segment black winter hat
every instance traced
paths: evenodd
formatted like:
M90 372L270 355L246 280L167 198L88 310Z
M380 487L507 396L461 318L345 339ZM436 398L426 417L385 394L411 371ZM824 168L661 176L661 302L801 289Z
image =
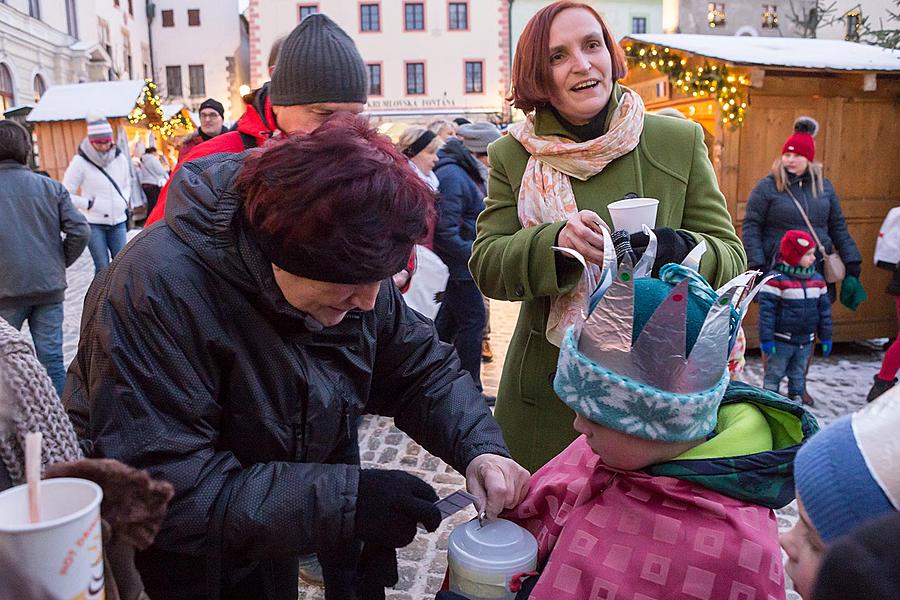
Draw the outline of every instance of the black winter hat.
M323 14L313 14L304 19L285 39L276 63L270 86L270 98L273 105L291 106L321 102L366 102L368 89L367 72L366 66L353 41L337 24Z
M199 110L210 108L214 110L219 113L222 118L224 118L224 107L221 103L214 99L209 98L200 105Z

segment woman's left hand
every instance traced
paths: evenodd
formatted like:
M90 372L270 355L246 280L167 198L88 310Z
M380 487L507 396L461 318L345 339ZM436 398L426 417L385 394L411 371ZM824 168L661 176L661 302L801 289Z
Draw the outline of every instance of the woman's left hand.
M471 461L465 471L467 490L476 497L476 509L480 512L485 511L489 519L494 519L505 509L513 508L521 502L528 492L530 475L528 471L511 459L493 454L481 454Z

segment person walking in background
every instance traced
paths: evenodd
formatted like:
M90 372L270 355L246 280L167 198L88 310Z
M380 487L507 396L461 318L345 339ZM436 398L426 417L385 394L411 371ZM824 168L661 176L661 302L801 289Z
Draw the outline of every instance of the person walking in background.
M161 189L165 184L168 178L168 172L164 167L162 161L155 147L152 146L147 148L141 157L140 166L140 180L142 188L147 198L147 214L151 213L155 206Z
M831 306L824 277L815 270L816 248L813 238L805 231L791 230L786 232L780 243L779 261L772 273L774 277L763 286L759 294L759 335L761 351L767 356L763 387L778 393L782 378L788 377L788 397L796 402L812 403L805 394L805 375L817 333L822 345L823 356L830 354L832 347L832 323Z
M92 232L85 218L73 205L67 189L50 178L32 172L26 165L31 149L31 136L22 126L10 120L1 120L0 125L0 242L0 317L19 330L27 319L38 358L50 377L57 394L61 395L65 381L65 369L63 360L63 302L67 285L66 270L82 253Z
M439 152L439 159L435 172L440 182L439 188L441 196L440 213L435 231L434 242L435 252L449 269L449 278L441 306L435 321L440 339L455 346L464 370L468 371L478 386L482 390L480 375L483 332L485 327L485 312L483 298L469 271L468 263L471 256L478 215L483 211L485 191L479 164L460 139L450 138ZM494 396L483 396L490 407L494 404Z
M846 268L846 276L841 285L841 303L854 311L865 293L859 281L862 257L858 248L850 233L833 185L823 174L823 165L815 160L815 136L819 124L811 117L801 117L796 120L793 133L784 143L779 156L772 165L771 173L758 182L749 196L743 221L742 237L750 269L756 269L764 272L774 267L780 242L788 230L809 230L801 210L805 212L815 232L809 232L821 241L827 254L838 252ZM824 274L822 255L817 255L817 270ZM836 297L834 284L830 282L829 295L833 303Z
M426 128L430 131L434 133L440 138L442 142L446 142L450 138L457 137L457 127L455 123L445 120L435 120L428 124Z
M438 161L438 152L444 145L444 140L434 132L426 128L418 127L409 127L402 132L396 145L397 149L407 157L413 170L433 191L437 192L439 187L439 180L433 171Z
M890 210L881 227L875 249L874 261L877 267L888 270L892 272L892 278L886 290L887 294L894 296L897 309L898 321L900 321L900 207L895 207ZM873 384L867 395L866 401L870 402L894 386L897 382L897 374L900 369L900 332L885 353L879 373L875 375Z
M87 127L87 137L82 140L75 155L65 171L62 183L71 195L73 204L83 213L90 225L91 233L88 247L94 263L95 273L106 267L126 243L127 221L130 206L131 174L130 158L114 145L112 128L106 118L88 118Z
M179 162L183 161L194 148L204 142L228 132L228 130L224 125L224 106L218 101L212 98L209 98L201 104L199 109L200 127L195 133L188 137L182 145L179 151Z
M655 232L659 244L655 271L666 262L681 262L701 240L708 247L698 270L716 288L745 270L745 255L715 177L699 124L645 113L641 96L617 83L627 73L624 52L602 17L589 5L579 2L556 2L536 12L523 30L514 57L511 101L528 115L525 121L511 125L506 135L489 147L491 170L485 211L480 215L470 268L483 294L493 299L523 302L501 376L496 413L512 453L528 470L535 471L574 440L573 413L553 392L552 383L563 333L576 318L597 279L605 251L600 223L609 217L608 204L626 197L649 196L660 200ZM649 236L634 234L630 244L642 256ZM554 250L561 246L583 254L589 266Z
M481 174L483 183L483 191L486 192L490 169L490 161L487 149L490 143L501 137L501 131L493 124L488 122L465 123L457 127L457 136L463 141L463 145L470 151L477 161L477 165ZM493 350L490 344L491 325L490 320L490 301L486 296L482 296L485 309L485 326L483 334L481 357L483 363L493 362Z
M221 152L233 153L264 145L270 138L291 134L308 134L337 112L359 113L363 111L368 95L368 78L366 66L353 41L338 25L325 15L316 13L307 17L291 31L280 46L273 45L269 59L276 59L275 69L271 72L272 80L244 98L247 110L237 123L236 130L218 136L198 146L176 167L175 171L186 161ZM164 217L168 182L161 192L155 210L147 218L147 226Z

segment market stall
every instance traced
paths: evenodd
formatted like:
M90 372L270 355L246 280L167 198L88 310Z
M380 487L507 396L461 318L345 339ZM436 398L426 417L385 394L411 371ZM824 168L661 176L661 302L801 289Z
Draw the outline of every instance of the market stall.
M900 204L900 171L897 167L900 140L900 53L862 44L833 40L661 34L627 36L620 41L629 60L629 74L624 83L639 93L650 111L671 106L702 125L713 141L710 155L736 227L740 229L746 202L754 185L767 174L797 116L810 115L822 126L816 138L817 158L824 163L826 176L833 182L853 238L864 255L862 282L870 297L855 313L836 303L834 307L834 340L843 341L894 336L897 330L896 311L892 299L883 293L890 274L873 267L872 258L879 227L889 209ZM744 324L750 342L755 345L757 331L754 313Z
M91 116L105 116L113 126L118 140L118 129L123 129L129 141L141 141L146 147L152 135L154 146L166 154L170 138L190 132L195 128L187 110L183 107L165 116L153 81L126 80L122 81L96 82L49 87L26 120L33 125L40 152L40 168L48 172L54 179L61 180L67 166L77 151L77 146L86 134L86 117Z

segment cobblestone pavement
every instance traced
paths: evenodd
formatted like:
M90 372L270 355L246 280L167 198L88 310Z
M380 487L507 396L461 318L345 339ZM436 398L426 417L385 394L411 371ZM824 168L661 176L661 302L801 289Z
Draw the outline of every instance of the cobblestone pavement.
M862 406L873 377L879 367L882 354L876 344L838 344L833 355L826 359L816 358L809 372L808 389L817 402L812 411L823 425ZM463 477L437 458L429 454L394 426L391 419L370 416L363 419L360 429L360 443L363 467L391 468L408 470L433 485L441 497L465 486ZM399 551L399 584L386 595L390 600L416 600L433 597L445 574L447 540L452 527L473 517L473 509L456 514L432 534L420 534L411 545ZM64 349L66 365L72 360L76 351L83 299L93 275L93 268L89 253L85 252L67 272L69 287L65 304ZM486 393L495 394L508 344L518 313L518 305L511 303L491 301L492 344L495 358L492 363L484 365L482 377ZM749 356L744 380L757 386L762 384L762 367L759 356ZM778 512L779 527L783 530L793 525L797 518L796 505L792 504ZM321 588L304 585L302 581L299 588L299 600L320 600L324 598ZM788 600L795 600L800 597L789 591Z

